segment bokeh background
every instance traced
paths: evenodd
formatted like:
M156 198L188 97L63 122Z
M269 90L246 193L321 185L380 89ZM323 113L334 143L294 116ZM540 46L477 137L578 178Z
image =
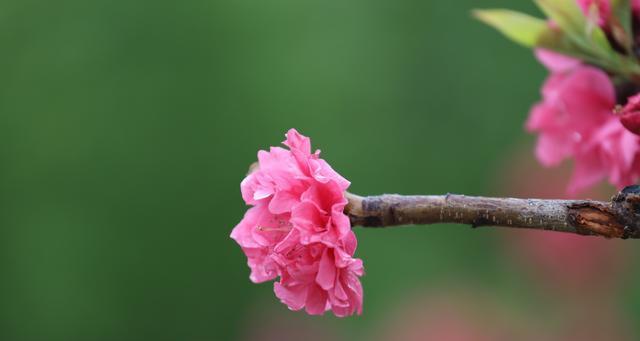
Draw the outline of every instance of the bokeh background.
M342 319L331 316L313 317L286 309L273 295L271 283L252 285L244 255L228 235L245 211L238 186L257 151L280 143L287 128L296 127L322 149L324 158L353 183L351 191L362 195L383 193L434 194L453 192L475 195L563 196L571 165L551 170L539 168L531 152L534 139L522 130L529 108L538 98L545 72L526 49L517 47L469 16L473 7L506 7L538 14L531 1L303 0L194 0L172 1L114 0L74 1L2 0L0 8L0 340L474 340L629 340L640 338L639 243L541 233L447 225L357 231L360 257L366 262L364 315ZM605 185L588 196L606 198L613 190Z

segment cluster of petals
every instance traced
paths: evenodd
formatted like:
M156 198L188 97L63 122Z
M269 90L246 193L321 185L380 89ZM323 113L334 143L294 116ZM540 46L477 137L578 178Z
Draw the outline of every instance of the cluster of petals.
M280 278L273 286L277 297L292 310L304 309L310 314L319 315L330 309L337 316L348 316L362 311L363 292L359 277L363 275L362 261L353 257L357 243L348 218L343 212L347 202L345 192L350 183L331 168L329 164L319 157L319 151L311 153L310 139L292 129L287 132L284 143L289 149L274 147L258 153L258 169L247 176L241 183L241 190L244 201L251 206L240 223L233 229L231 236L241 247L247 257L251 272L250 279L257 283Z
M620 188L633 183L640 175L640 141L638 136L625 129L613 111L616 105L615 89L608 75L600 69L583 64L575 59L545 50L537 50L536 55L551 73L542 88L542 100L532 108L526 126L529 131L538 133L536 156L544 166L553 166L568 158L574 159L574 171L568 187L568 193L575 193L585 189L604 179Z

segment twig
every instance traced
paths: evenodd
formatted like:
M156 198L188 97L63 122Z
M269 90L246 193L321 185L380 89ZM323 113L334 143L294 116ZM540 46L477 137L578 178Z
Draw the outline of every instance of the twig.
M404 195L390 194L363 197L347 192L348 204L345 208L345 212L349 217L352 225L367 228L380 228L405 225L420 225L440 223L450 223L467 224L473 227L490 226L556 231L584 235L602 236L607 238L640 239L640 185L633 185L625 188L612 197L610 201L533 199L478 197L453 194L439 195ZM249 175L258 169L258 163L253 163L249 169Z
M556 200L478 197L450 194L437 196L416 196L386 195L362 197L347 192L349 202L344 212L349 216L353 226L372 227L386 227L402 225L443 223L469 224L473 227L486 226L495 226L558 231L584 235L596 235L608 238L640 238L640 186L629 186L613 197L609 202L586 200Z

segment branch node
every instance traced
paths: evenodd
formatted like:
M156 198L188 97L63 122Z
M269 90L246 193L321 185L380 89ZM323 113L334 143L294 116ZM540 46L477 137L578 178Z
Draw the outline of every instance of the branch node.
M588 235L599 235L608 238L622 238L624 235L624 225L620 224L619 220L614 212L607 205L595 204L591 202L584 202L574 204L569 207L568 217L569 223L575 226L577 234Z
M619 219L618 219L624 226L623 230L624 232L622 238L636 238L640 237L640 185L633 185L626 187L612 198L612 208Z

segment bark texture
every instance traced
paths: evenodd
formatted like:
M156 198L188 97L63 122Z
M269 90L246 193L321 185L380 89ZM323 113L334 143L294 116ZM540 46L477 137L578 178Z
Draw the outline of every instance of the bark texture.
M363 197L347 193L349 203L344 211L350 218L352 226L373 227L386 227L404 225L444 223L452 223L467 224L473 227L486 226L494 226L548 230L585 235L595 235L610 238L640 238L640 186L629 186L613 197L610 201L529 199L478 197L452 194L442 195L408 196L391 194L376 196Z

